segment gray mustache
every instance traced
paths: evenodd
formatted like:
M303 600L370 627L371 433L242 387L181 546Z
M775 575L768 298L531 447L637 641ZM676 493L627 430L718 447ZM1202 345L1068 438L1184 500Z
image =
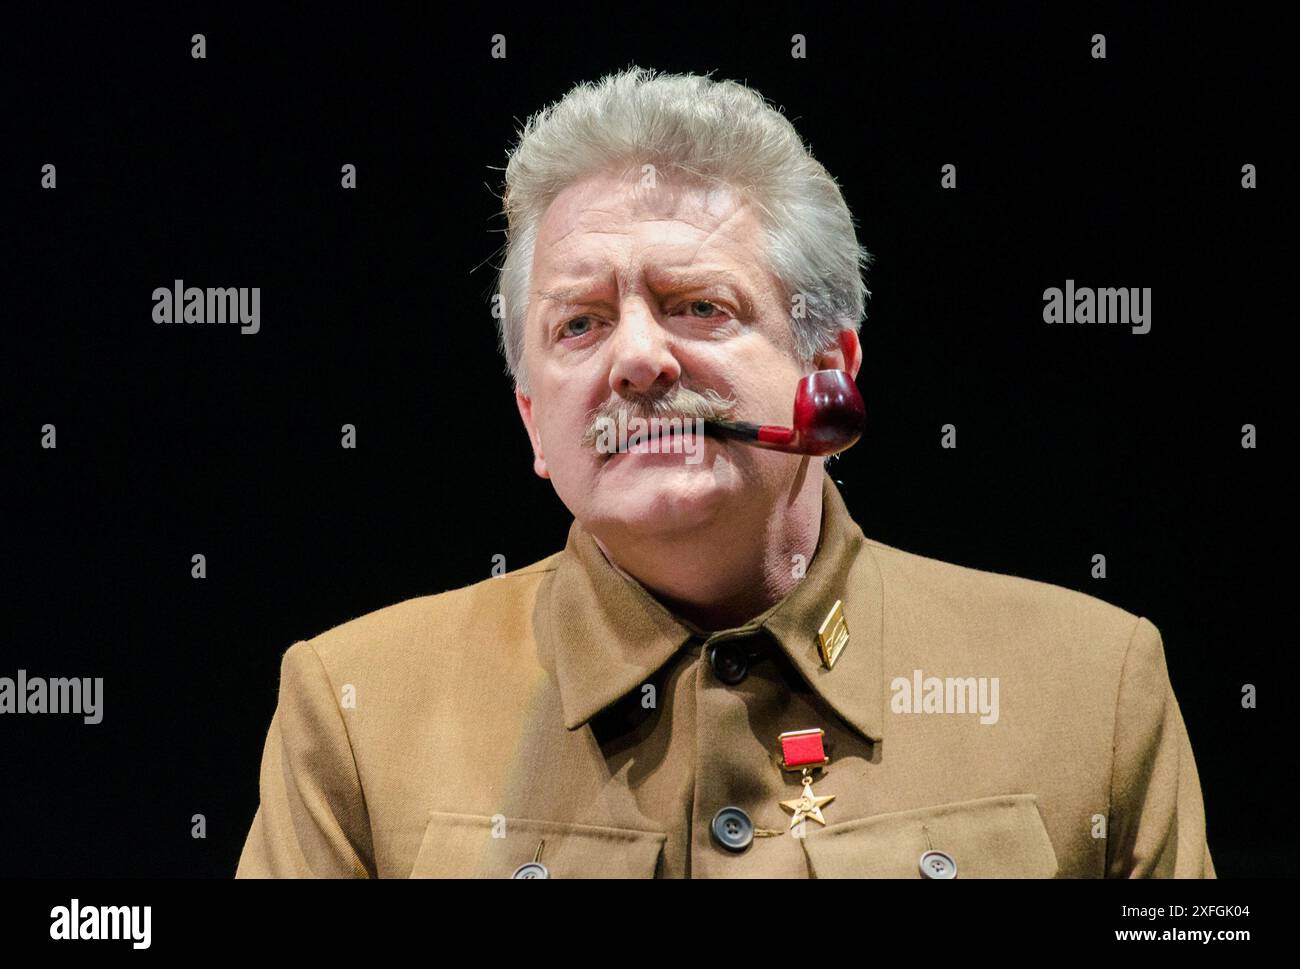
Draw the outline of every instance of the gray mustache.
M696 418L725 420L732 416L739 404L735 399L724 397L711 388L701 393L681 386L676 391L654 396L639 395L616 398L592 411L589 417L589 425L582 439L583 446L595 447L599 436L599 428L607 422L625 426L633 418L651 419Z

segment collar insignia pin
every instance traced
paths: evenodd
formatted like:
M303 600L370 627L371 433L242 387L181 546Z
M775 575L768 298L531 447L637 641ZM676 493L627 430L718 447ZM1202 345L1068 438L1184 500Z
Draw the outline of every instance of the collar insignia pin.
M849 632L842 608L842 600L836 600L817 632L819 650L822 663L827 670L831 669L843 650L849 638Z

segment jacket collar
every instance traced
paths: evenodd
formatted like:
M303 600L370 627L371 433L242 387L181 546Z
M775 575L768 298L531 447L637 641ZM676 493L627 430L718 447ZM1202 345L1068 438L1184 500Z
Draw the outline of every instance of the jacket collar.
M876 560L829 474L822 474L822 521L818 546L803 578L783 600L742 626L707 634L671 613L636 581L612 566L589 533L575 521L555 568L539 591L534 620L541 655L552 663L558 683L566 728L573 730L647 681L696 634L705 643L765 627L811 688L845 721L873 743L882 739L884 705L882 644L883 628L883 586ZM836 601L840 599L850 638L830 671L823 667L816 634Z

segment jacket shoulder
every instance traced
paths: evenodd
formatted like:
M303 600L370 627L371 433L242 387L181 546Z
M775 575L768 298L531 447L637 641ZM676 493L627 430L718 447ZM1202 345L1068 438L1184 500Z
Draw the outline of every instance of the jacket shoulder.
M994 572L948 562L904 550L867 538L866 542L876 561L883 580L886 601L911 613L957 623L973 630L984 630L999 637L1010 646L1017 643L1052 647L1104 662L1107 667L1118 667L1141 618L1136 614L1093 595L1059 585L1015 575Z
M499 647L520 640L530 631L533 606L538 586L546 575L555 570L561 551L512 571L439 593L406 599L347 620L307 640L329 668L413 658L427 659L461 644L490 641Z

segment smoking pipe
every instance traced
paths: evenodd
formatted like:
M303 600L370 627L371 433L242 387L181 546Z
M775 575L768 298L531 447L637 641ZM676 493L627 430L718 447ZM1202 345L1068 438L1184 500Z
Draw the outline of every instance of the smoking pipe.
M839 369L819 370L802 378L797 386L792 427L723 420L705 420L704 433L738 441L761 448L814 456L828 456L846 450L860 438L865 426L865 405L855 382L847 372Z

